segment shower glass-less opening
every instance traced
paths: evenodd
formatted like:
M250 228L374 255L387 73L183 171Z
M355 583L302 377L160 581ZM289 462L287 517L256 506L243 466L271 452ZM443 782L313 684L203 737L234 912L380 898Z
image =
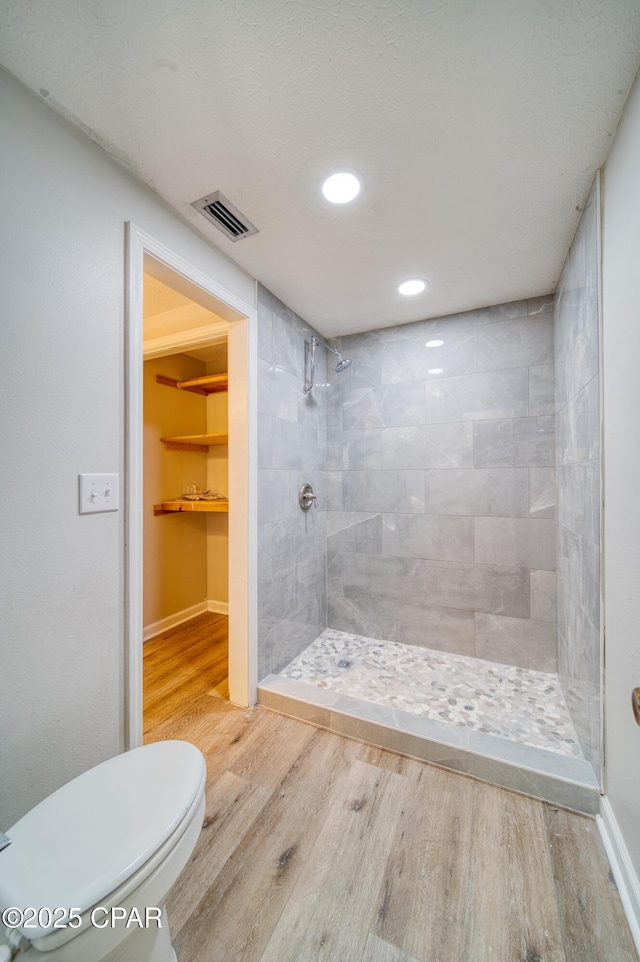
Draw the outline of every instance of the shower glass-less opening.
M421 757L587 812L595 803L601 771L598 587L598 371L597 258L593 255L597 205L591 198L555 300L546 295L457 315L345 336L338 347L353 358L353 373L315 386L313 406L279 396L267 481L307 481L307 463L318 469L320 506L309 527L264 505L265 546L274 563L264 604L265 624L260 699L270 706L293 712L299 701L312 704L300 713L328 727L416 755L430 741ZM310 389L313 334L298 324L299 364L308 338L305 388ZM580 411L596 433L595 439L571 438ZM283 334L281 354L295 371L294 359ZM585 364L575 346L575 337L585 344ZM584 587L585 558L593 585ZM583 506L589 480L597 487Z

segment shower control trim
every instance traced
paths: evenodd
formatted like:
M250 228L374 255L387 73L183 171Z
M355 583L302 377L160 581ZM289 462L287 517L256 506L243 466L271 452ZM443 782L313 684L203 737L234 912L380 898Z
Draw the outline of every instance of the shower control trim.
M317 508L317 498L310 483L306 482L299 487L299 504L301 509L305 512L309 510L313 503Z

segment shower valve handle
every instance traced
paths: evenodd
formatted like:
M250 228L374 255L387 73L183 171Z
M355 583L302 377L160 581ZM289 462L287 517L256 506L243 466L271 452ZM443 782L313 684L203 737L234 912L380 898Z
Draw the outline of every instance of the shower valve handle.
M299 490L299 505L304 512L308 511L313 503L317 508L317 498L310 483L307 482L302 484Z

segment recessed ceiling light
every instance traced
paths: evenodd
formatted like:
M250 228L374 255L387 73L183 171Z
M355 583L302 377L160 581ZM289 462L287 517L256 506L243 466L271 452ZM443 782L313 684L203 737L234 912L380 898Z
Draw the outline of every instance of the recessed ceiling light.
M430 374L438 374L443 373L443 369L439 368L434 368L436 369L429 369L428 372Z
M436 339L434 340L430 340L428 343L427 341L425 346L430 347L438 347L443 345L445 341L437 339Z
M399 293L406 296L410 296L418 294L424 291L426 287L426 281L419 279L411 279L399 284L397 289Z
M362 179L354 173L346 171L340 171L329 176L322 182L322 192L325 198L330 202L336 204L344 204L353 201L358 195L362 188Z

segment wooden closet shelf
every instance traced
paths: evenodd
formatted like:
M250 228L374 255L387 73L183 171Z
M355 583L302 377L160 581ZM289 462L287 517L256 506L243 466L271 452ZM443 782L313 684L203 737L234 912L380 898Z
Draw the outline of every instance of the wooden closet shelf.
M160 439L168 450L185 450L202 452L207 453L210 446L223 445L228 445L228 434L201 434L203 435L169 437Z
M217 375L207 375L189 379L181 380L177 380L160 374L156 375L156 381L161 384L182 390L206 396L212 393L222 392L228 390L228 376L226 373Z
M167 501L154 506L154 515L160 515L168 513L183 512L205 512L228 513L228 500L200 501L179 500Z

